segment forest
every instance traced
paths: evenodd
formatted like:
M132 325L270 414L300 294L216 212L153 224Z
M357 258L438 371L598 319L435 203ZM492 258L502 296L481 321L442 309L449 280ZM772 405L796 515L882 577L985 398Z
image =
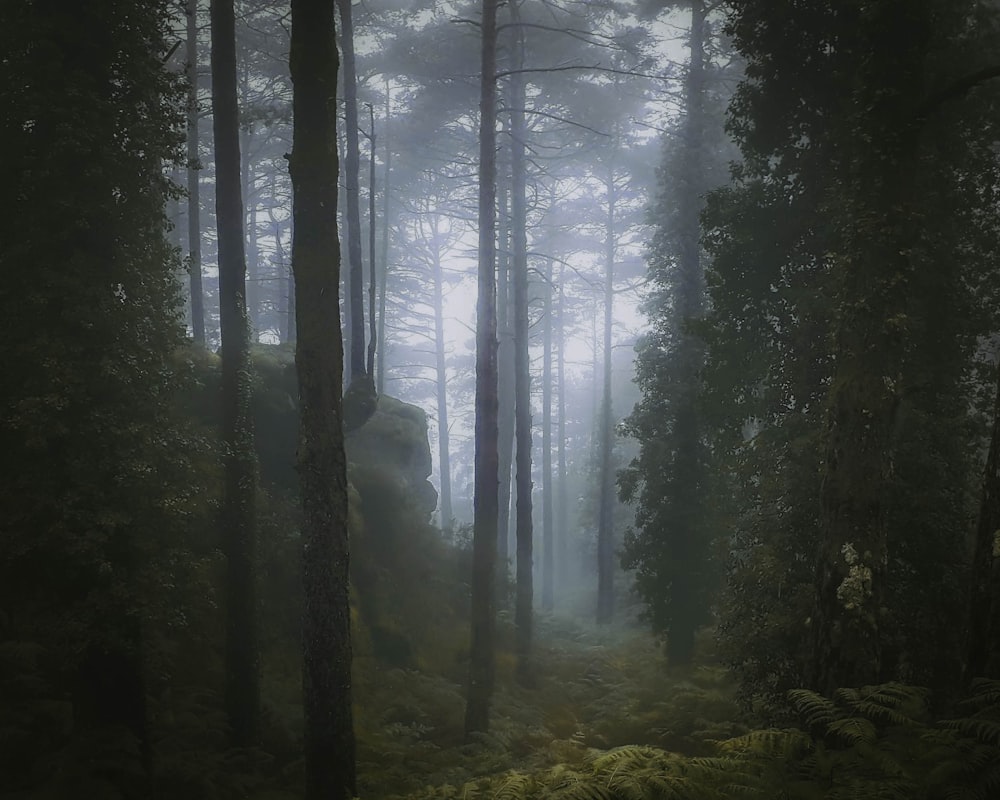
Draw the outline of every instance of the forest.
M0 325L0 800L519 800L772 800L995 800L1000 787L1000 0L13 0L0 4L0 181L10 192L0 219Z

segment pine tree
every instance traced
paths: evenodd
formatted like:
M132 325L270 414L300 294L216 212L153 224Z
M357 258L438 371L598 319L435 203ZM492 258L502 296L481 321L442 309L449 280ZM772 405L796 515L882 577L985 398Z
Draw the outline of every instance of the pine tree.
M307 800L348 800L356 795L356 762L351 699L351 633L350 629L348 499L343 416L343 354L338 299L340 248L336 225L337 165L335 105L338 67L332 4L321 0L293 0L290 64L293 83L294 133L290 170L293 186L293 264L296 292L296 362L299 385L300 427L298 465L303 512L303 569L304 589L303 660L304 744Z

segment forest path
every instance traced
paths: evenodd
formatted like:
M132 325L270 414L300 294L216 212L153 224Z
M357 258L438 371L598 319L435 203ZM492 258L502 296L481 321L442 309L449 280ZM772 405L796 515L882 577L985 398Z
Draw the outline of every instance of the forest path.
M559 764L578 765L595 752L625 745L652 745L688 755L708 755L707 741L742 734L732 686L725 669L714 665L667 669L659 644L647 631L634 627L612 628L587 625L559 616L539 616L536 633L535 688L518 687L514 678L513 632L501 621L497 689L494 699L490 732L465 744L462 732L465 675L460 663L448 676L414 669L381 669L362 678L358 694L359 789L362 797L392 797L443 784L457 786L474 779L507 771L544 769Z

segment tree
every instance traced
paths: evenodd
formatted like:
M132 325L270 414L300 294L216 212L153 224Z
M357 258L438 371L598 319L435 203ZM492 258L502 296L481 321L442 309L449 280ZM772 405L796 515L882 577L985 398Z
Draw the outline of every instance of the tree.
M734 99L731 127L744 155L732 189L713 195L705 216L711 255L709 351L706 370L710 414L729 404L726 433L714 440L748 499L739 503L724 624L729 635L747 643L754 657L738 656L755 676L756 690L810 681L820 690L896 677L942 688L959 667L952 658L958 646L928 648L928 637L957 645L954 595L944 588L962 580L973 448L968 403L978 338L985 333L981 301L974 292L991 238L976 210L990 188L967 177L990 172L973 112L953 105L928 118L927 101L982 54L954 5L928 1L910 6L888 2L868 7L745 4L729 20L735 44L748 60L748 75ZM796 609L807 602L815 608L805 628Z
M495 678L495 572L498 506L497 357L495 257L496 132L496 24L497 0L483 0L481 20L479 202L479 243L476 356L475 491L471 619L470 674L465 719L465 735L489 730L489 712Z
M512 74L510 78L510 132L511 170L510 193L511 267L513 290L513 341L516 515L516 570L515 619L518 680L524 684L531 684L531 672L533 612L533 529L531 403L529 339L527 218L527 165L526 161L527 129L525 118L526 90L524 69L524 33L517 27L514 33ZM512 20L515 26L520 22L519 6L515 3L510 6Z
M690 3L689 57L684 84L683 118L674 130L661 172L660 195L652 211L656 230L649 252L650 273L655 290L646 306L655 330L638 345L637 378L645 396L627 420L627 430L640 441L640 453L623 475L623 496L640 501L636 530L627 538L623 563L637 571L637 589L645 601L654 630L665 635L668 660L679 665L692 662L696 629L710 620L709 608L714 591L708 524L709 495L708 458L700 410L700 382L704 366L703 345L692 327L703 315L705 286L699 217L710 178L706 160L719 156L706 153L705 129L707 124L706 6L701 0Z
M366 375L364 307L364 282L362 258L362 235L360 217L360 190L359 185L360 151L357 90L357 74L354 52L354 35L351 0L335 0L341 19L341 46L343 54L343 68L345 119L345 167L346 207L344 217L348 248L350 321L348 382Z
M212 39L213 118L216 168L216 216L219 244L220 300L220 327L222 338L222 388L225 488L222 518L227 565L226 706L236 746L250 747L259 737L259 652L256 598L256 459L251 411L251 369L249 357L249 324L247 319L243 223L244 215L241 193L239 135L236 76L235 19L232 0L213 0L211 7Z
M188 84L187 137L187 204L188 218L189 288L191 317L194 342L205 344L204 294L202 286L199 163L199 140L198 67L198 0L186 0L186 72Z
M300 424L298 466L303 513L303 572L305 603L303 630L303 694L305 717L306 800L348 800L356 795L356 770L351 698L351 639L350 624L348 502L342 395L343 354L338 299L340 249L336 226L337 179L336 114L337 58L332 4L318 0L293 0L290 64L294 91L294 134L290 170L293 186L293 265L296 289L296 362L299 385Z
M17 201L0 220L0 262L8 283L0 299L6 379L0 387L4 421L0 429L0 542L1 659L7 675L13 653L37 653L16 682L4 680L0 705L5 730L31 719L30 732L21 727L4 756L1 792L30 795L111 794L126 798L150 797L151 759L148 706L150 640L163 633L156 621L167 605L162 588L176 579L173 557L183 557L183 518L187 510L184 455L189 447L170 412L178 377L170 360L183 341L177 260L166 238L165 201L181 194L166 178L170 166L183 163L184 87L166 68L168 3L144 0L80 3L5 4L0 12L0 96L7 111L0 119L0 144L16 156L0 163L0 173ZM59 750L50 770L38 770L37 755ZM39 715L39 705L67 708L69 714ZM29 748L17 741L24 731Z

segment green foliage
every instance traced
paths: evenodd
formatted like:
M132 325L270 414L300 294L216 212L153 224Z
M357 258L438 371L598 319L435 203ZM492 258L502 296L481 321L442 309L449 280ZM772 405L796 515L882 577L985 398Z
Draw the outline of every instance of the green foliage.
M806 800L869 798L906 800L992 797L997 785L1000 744L994 729L998 712L996 685L979 684L964 705L973 715L936 724L928 720L926 690L896 683L838 691L831 699L806 690L792 691L791 701L806 728L762 729L714 742L710 755L691 757L646 745L633 745L589 752L583 760L535 770L507 771L458 786L453 784L408 795L413 798L461 797L576 798L611 800L698 798L717 800L740 797L780 798Z
M928 92L985 59L981 36L964 25L966 5L924 0L897 20L883 8L780 2L740 3L728 20L728 30L748 69L730 107L729 128L742 152L731 186L710 194L702 220L710 309L699 329L707 343L702 410L717 462L735 503L730 519L727 587L718 613L724 656L741 675L743 700L767 719L781 715L788 689L806 683L816 627L816 557L838 497L856 505L874 478L859 479L863 459L848 467L847 453L869 434L863 411L893 395L884 433L867 455L880 463L879 522L889 551L881 593L882 675L948 692L959 666L962 599L954 588L965 580L965 540L974 508L982 420L967 399L982 396L978 344L996 328L994 294L979 283L995 269L998 238L994 215L982 215L996 194L996 160L974 122L994 103L995 90L985 88L978 101L943 106L915 132L892 103L910 103L921 85ZM880 13L902 25L930 19L936 35L925 42L886 31ZM862 420L849 431L831 402L836 396ZM844 434L834 459L830 450L833 429ZM914 166L894 173L900 158L912 158ZM849 347L863 321L871 330ZM899 202L884 197L905 182ZM900 150L900 137L912 137L912 150ZM920 69L900 67L904 57L921 64Z

